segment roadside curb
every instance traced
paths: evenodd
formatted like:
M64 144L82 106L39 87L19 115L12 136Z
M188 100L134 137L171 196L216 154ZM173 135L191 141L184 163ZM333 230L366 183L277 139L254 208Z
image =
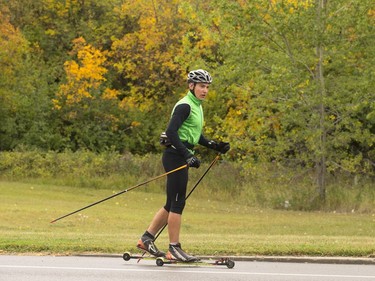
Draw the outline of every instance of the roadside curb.
M311 263L332 264L364 264L375 265L375 258L365 258L343 257L304 257L282 256L247 256L245 257L233 257L233 259L240 261L242 260L247 261L271 262L277 262L300 263Z
M287 256L224 256L237 261L243 261L266 262L275 262L298 263L309 263L332 264L348 264L375 265L375 258L339 257L311 257L303 256L299 257ZM122 258L122 254L78 254L74 256L95 257ZM217 258L217 256L199 256L203 259L213 259Z

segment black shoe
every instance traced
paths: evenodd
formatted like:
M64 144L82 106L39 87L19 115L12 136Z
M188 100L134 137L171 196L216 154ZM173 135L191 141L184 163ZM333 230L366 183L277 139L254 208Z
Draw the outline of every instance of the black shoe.
M153 240L146 236L142 236L139 240L137 244L137 247L147 252L156 257L164 257L165 255L165 253L161 251L159 251L155 244Z
M199 258L196 257L188 254L182 250L181 245L179 242L178 244L174 245L169 244L169 250L166 255L166 257L167 259L180 261L187 262L194 262L199 261Z

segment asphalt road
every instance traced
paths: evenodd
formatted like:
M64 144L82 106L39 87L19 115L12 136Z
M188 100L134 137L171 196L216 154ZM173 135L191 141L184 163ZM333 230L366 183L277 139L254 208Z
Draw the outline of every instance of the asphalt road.
M255 262L237 261L233 270L223 266L210 266L206 267L200 266L172 265L156 266L155 261L143 260L137 264L137 260L125 261L119 257L97 257L57 256L16 256L0 255L0 281L89 281L121 281L127 280L138 281L185 280L200 281L228 281L232 280L241 281L278 281L282 280L289 281L340 281L351 280L355 281L370 280L375 280L375 265L321 264L274 262Z

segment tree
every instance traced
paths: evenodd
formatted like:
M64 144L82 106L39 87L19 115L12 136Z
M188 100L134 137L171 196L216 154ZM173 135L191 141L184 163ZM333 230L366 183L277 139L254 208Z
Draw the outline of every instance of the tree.
M89 149L95 151L102 151L112 147L119 150L123 149L125 144L123 137L124 130L131 127L136 123L131 123L124 116L124 110L120 106L120 102L118 98L119 92L106 86L105 82L107 70L104 66L106 59L106 51L103 52L90 45L81 37L73 41L74 46L71 55L73 59L65 62L66 82L61 84L56 96L53 100L56 113L61 122L60 127L60 131L62 135L66 140L64 146L76 150L80 148Z
M9 150L21 145L37 145L45 146L51 136L51 132L46 125L48 118L48 113L47 108L51 106L48 96L47 82L46 77L41 69L42 64L39 61L40 57L37 49L29 46L29 42L25 39L21 32L10 23L10 15L9 10L5 7L0 8L0 31L1 35L0 42L0 70L2 74L0 78L0 150Z
M222 99L228 107L228 111L219 128L229 134L232 138L238 154L245 161L275 161L294 166L315 167L319 198L324 201L325 193L325 173L345 170L355 173L374 173L374 166L368 162L374 150L373 122L371 120L373 109L366 103L375 99L373 93L369 86L374 83L371 77L374 71L373 60L370 55L374 51L373 24L371 1L352 2L340 1L292 1L273 0L248 2L240 1L216 1L216 5L221 8L222 22L219 32L222 36L220 52L225 59L219 70L220 75L225 77L220 81L225 87L220 91L228 93ZM355 108L365 109L359 120ZM358 100L361 95L365 100Z
M193 67L204 67L202 57L211 57L217 43L211 39L208 31L197 22L196 3L181 1L128 1L122 5L120 17L132 23L124 36L114 40L109 56L109 60L117 74L117 87L122 93L121 97L123 106L132 109L136 108L140 110L140 124L139 131L142 135L143 145L154 143L169 121L170 108L177 100L179 95L185 94L187 90L186 83L187 72ZM161 120L159 123L154 120Z

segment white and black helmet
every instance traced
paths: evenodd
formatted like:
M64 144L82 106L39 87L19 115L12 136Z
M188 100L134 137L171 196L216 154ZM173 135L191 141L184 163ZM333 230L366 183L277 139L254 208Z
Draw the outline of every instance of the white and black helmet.
M188 83L204 83L211 84L212 82L212 78L210 74L206 71L202 69L197 69L199 70L194 70L189 72L188 77L187 79Z

